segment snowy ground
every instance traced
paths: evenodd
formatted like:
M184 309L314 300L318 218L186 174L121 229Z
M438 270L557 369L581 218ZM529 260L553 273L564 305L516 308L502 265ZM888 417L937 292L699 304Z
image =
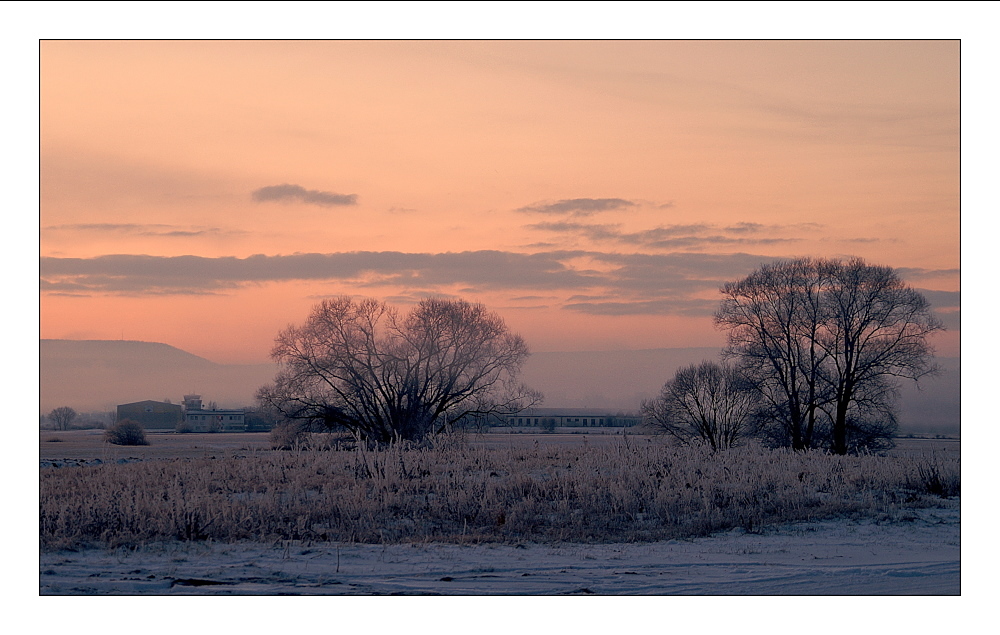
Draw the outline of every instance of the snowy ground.
M377 595L400 594L491 595L863 595L960 595L960 515L957 500L951 507L903 512L894 522L840 520L794 524L752 535L739 530L694 540L638 544L408 545L359 545L163 544L134 552L93 550L45 553L40 556L40 594L45 595L111 594L123 595Z

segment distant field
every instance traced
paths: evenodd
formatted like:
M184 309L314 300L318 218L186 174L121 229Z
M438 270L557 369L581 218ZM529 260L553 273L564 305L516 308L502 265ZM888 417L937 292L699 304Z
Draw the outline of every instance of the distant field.
M243 450L270 450L269 433L210 433L199 434L147 433L148 446L118 446L104 442L104 430L77 430L62 432L43 431L40 435L40 448L39 457L41 461L69 460L90 460L99 459L106 462L126 458L155 459L190 458L209 458L213 456L221 456L228 452Z
M112 461L124 458L155 459L220 457L228 452L245 451L270 451L269 433L147 433L148 446L117 446L104 442L104 430L76 430L63 432L41 431L39 459L43 461L74 460L93 460ZM600 431L587 434L537 434L527 433L467 434L463 437L474 447L529 447L536 442L548 445L579 446L586 444L603 447L621 442L622 435ZM628 435L630 441L654 439L644 435Z
M149 446L118 446L105 443L103 430L75 430L63 432L44 431L40 432L39 455L40 461L91 461L98 459L105 462L131 458L143 459L200 458L222 457L227 453L242 451L270 451L269 433L192 433L188 434L148 433ZM621 429L591 430L586 432L542 434L538 433L504 433L466 434L465 438L472 447L495 448L528 448L535 444L567 448L576 447L609 447L620 443L641 444L659 444L667 442L661 437L636 434L620 434ZM960 439L898 439L893 455L918 455L931 452L952 452L960 458Z

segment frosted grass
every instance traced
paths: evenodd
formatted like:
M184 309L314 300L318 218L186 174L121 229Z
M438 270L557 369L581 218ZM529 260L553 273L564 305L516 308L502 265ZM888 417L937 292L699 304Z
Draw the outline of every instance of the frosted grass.
M40 541L43 551L84 547L135 547L159 541L272 542L292 539L306 543L371 544L446 542L459 544L536 542L631 543L703 536L733 528L753 532L769 525L842 516L894 520L908 508L924 507L960 493L960 459L953 453L929 453L916 456L838 456L748 446L715 453L699 447L677 447L626 438L609 446L472 447L462 444L433 448L397 446L373 450L280 452L260 451L234 452L220 458L160 460L73 468L43 468L40 472Z

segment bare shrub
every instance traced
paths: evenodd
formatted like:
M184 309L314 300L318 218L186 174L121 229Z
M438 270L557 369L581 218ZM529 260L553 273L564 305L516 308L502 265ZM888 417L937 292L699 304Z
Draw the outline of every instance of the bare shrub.
M126 419L106 430L105 435L106 441L111 444L127 446L134 446L149 445L144 430L140 424L132 420Z
M713 450L724 449L736 446L752 432L753 409L757 398L751 382L746 379L738 367L706 361L679 369L672 380L666 382L657 398L643 402L641 408L645 424L658 433L669 434L682 443L701 442L708 443Z
M940 499L918 489L922 459L874 455L844 456L747 445L714 453L707 447L625 442L611 446L477 448L466 445L394 444L387 447L360 445L350 452L264 452L207 459L149 461L71 469L43 468L40 473L40 532L43 549L56 549L80 544L133 545L160 540L268 541L283 539L376 543L418 541L477 542L555 541L626 542L689 537L737 527L755 531L775 523L817 519L844 514L892 515L905 506L935 505ZM939 476L959 475L959 456L934 456Z
M938 459L918 464L916 477L910 481L912 487L915 491L945 498L956 496L960 495L960 472L952 465L943 466Z

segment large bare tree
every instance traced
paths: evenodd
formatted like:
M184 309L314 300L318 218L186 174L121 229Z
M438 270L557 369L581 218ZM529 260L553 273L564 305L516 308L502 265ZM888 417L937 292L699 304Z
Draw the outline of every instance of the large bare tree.
M907 287L891 267L868 265L860 258L845 262L834 260L822 261L819 265L824 283L822 326L816 340L828 359L825 378L831 392L832 450L840 455L847 452L852 424L865 419L856 411L873 400L873 395L890 395L891 378L919 379L937 371L932 362L933 350L928 342L928 336L944 327L933 315L929 303L919 292Z
M753 432L753 417L756 395L752 386L738 368L731 365L706 361L679 369L674 378L666 383L657 398L643 402L641 409L645 422L656 430L670 435L684 443L698 440L709 444L713 450L728 449Z
M907 286L892 268L867 264L863 260L815 259L805 258L766 265L743 279L723 286L724 300L715 317L717 326L730 331L725 356L737 359L754 380L761 397L762 412L773 425L772 436L784 436L788 444L797 449L824 445L837 454L881 444L897 429L893 408L898 378L917 380L935 371L928 337L942 328L924 296Z
M715 319L717 325L729 331L724 357L736 359L746 374L754 380L761 398L759 411L772 425L762 431L796 449L812 448L817 432L817 419L822 413L818 407L824 401L820 370L825 357L816 340L820 317L821 282L813 260L803 259L762 267L740 281L725 284L721 291L725 297Z
M318 422L330 428L341 426L366 439L381 442L419 439L473 417L516 412L541 400L541 396L518 382L519 370L530 353L522 337L510 332L501 318L481 305L458 300L426 299L405 316L379 300L342 297L319 303L303 326L289 326L278 335L271 357L281 364L274 382L258 390L258 401L289 419Z

